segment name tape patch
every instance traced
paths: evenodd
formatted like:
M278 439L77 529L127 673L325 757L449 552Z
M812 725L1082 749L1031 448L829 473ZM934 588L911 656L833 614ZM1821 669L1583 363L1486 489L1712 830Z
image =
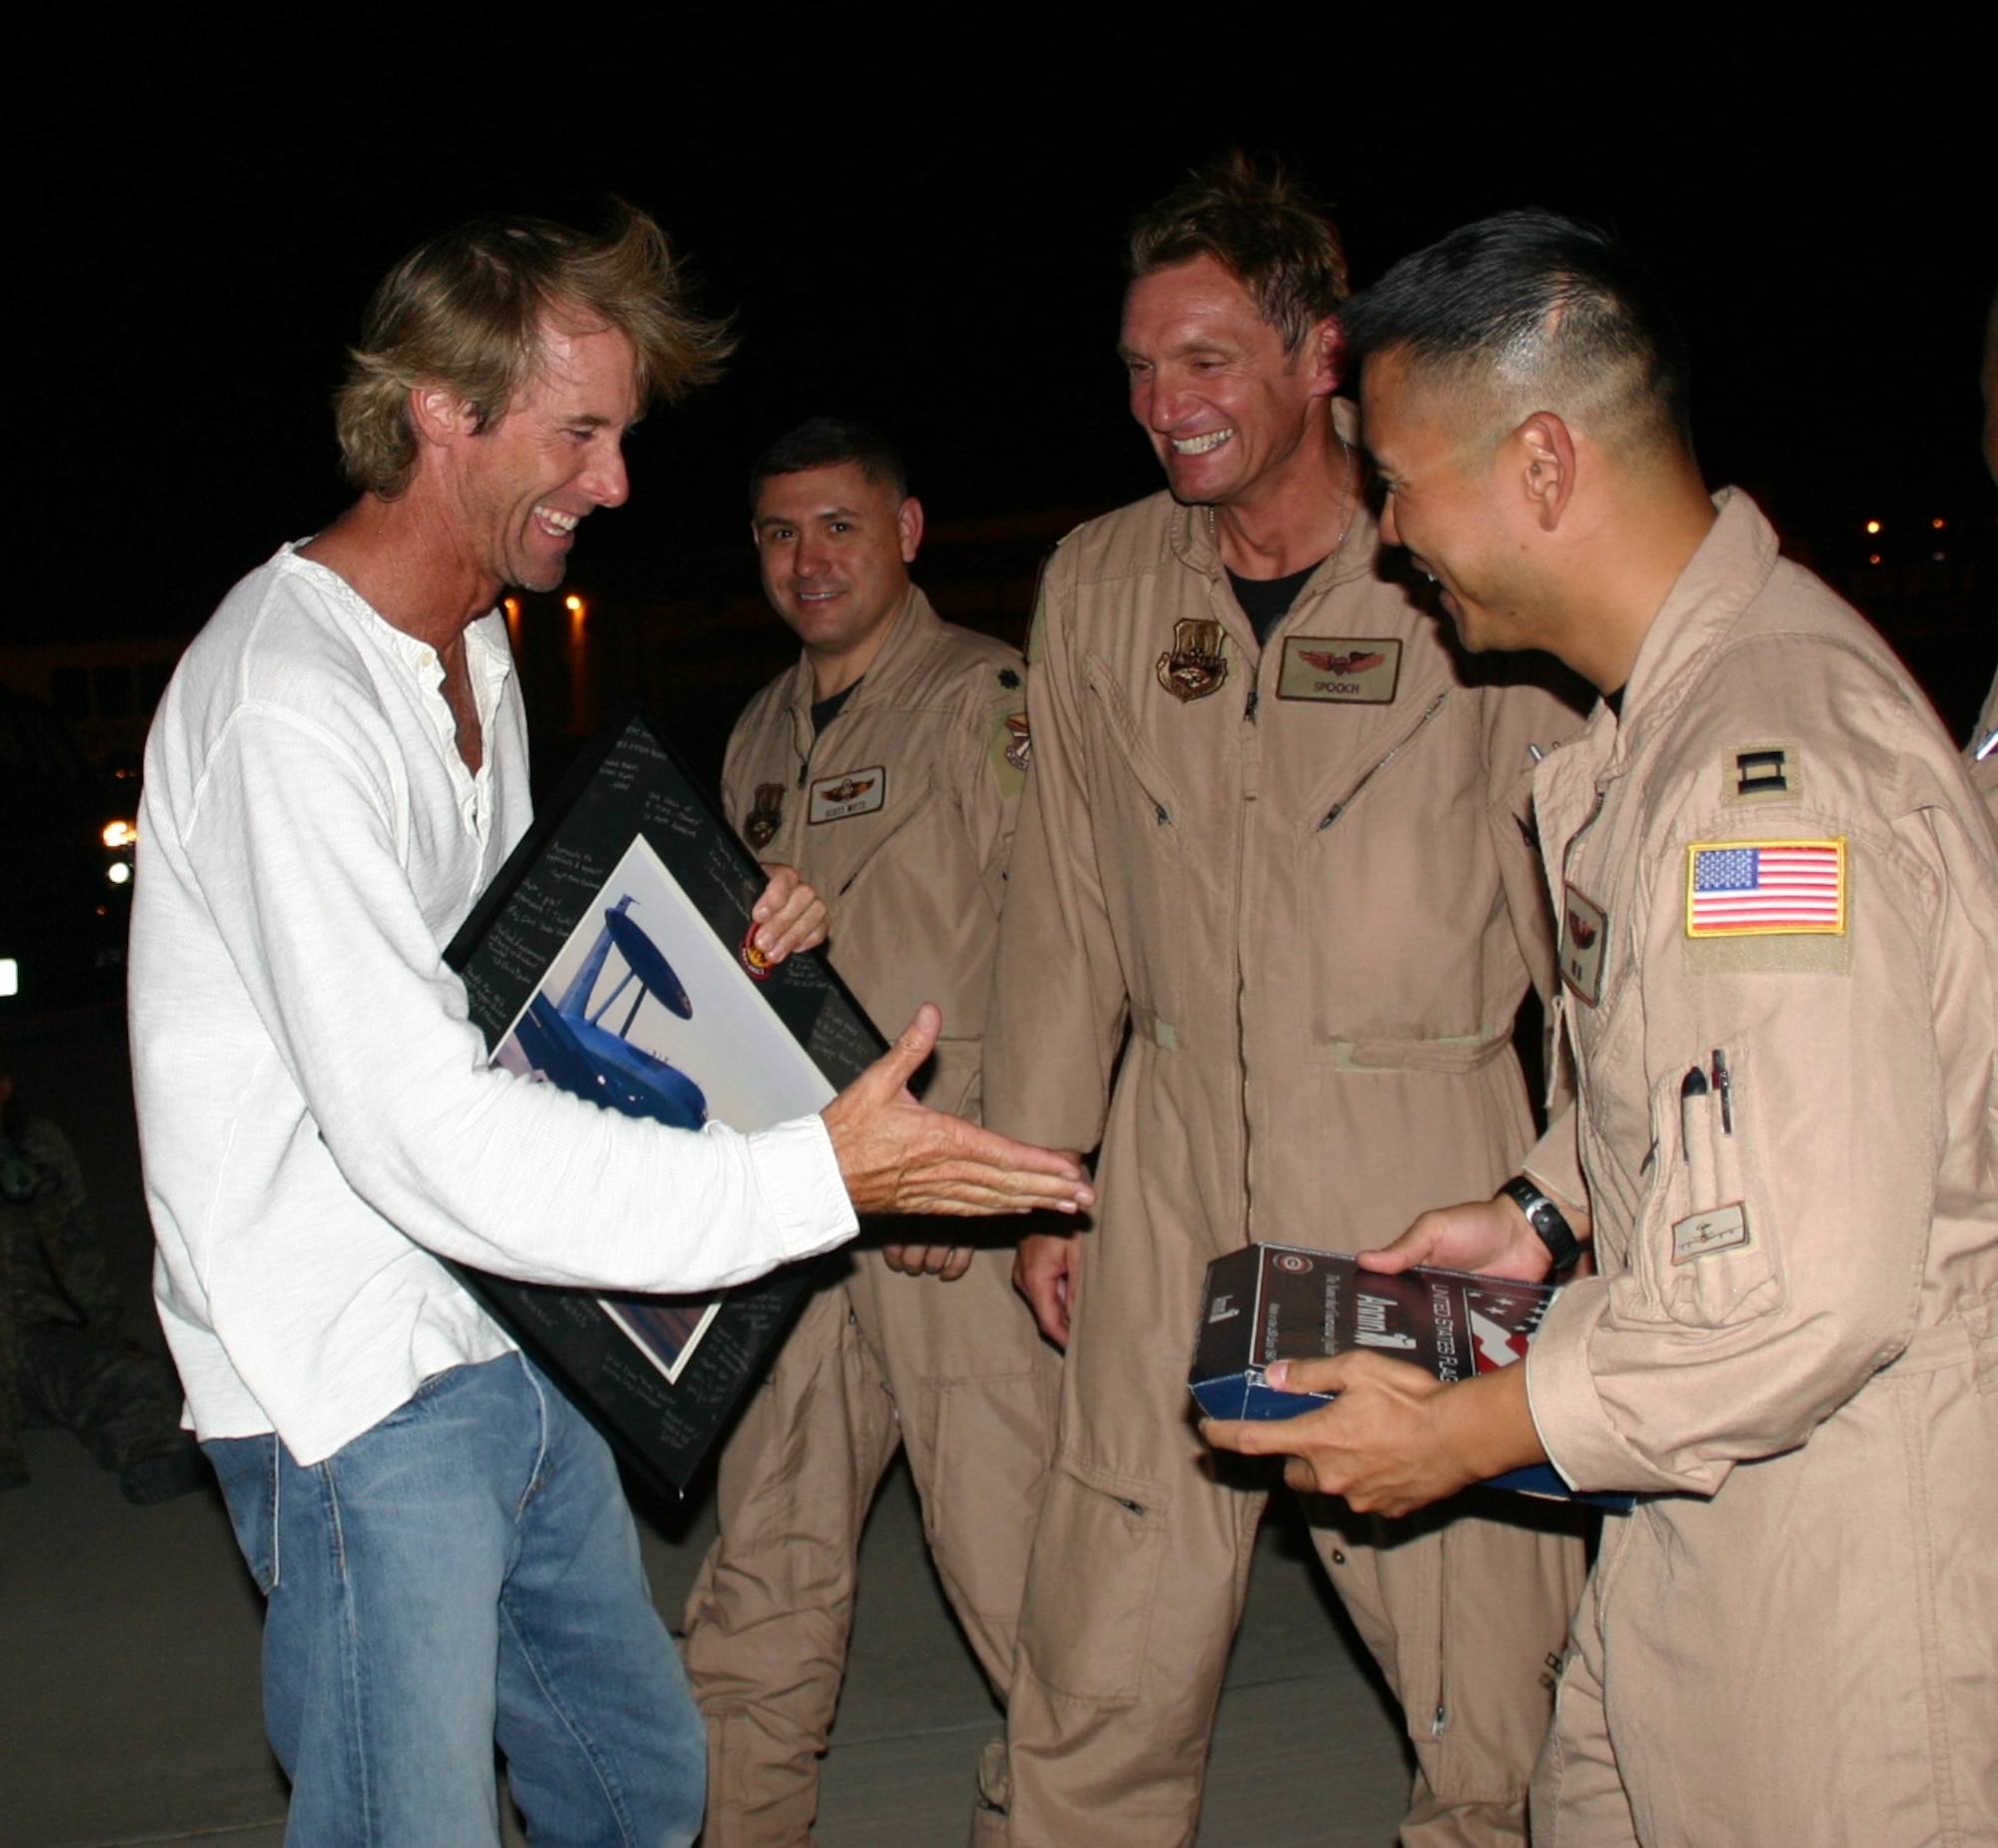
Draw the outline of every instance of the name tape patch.
M1279 698L1339 703L1392 703L1396 697L1403 643L1399 638L1331 637L1292 636L1286 640L1277 690Z
M1673 1264L1684 1264L1725 1251L1744 1248L1753 1243L1742 1204L1735 1203L1687 1217L1673 1225Z
M1687 850L1685 932L1689 939L1775 935L1843 935L1847 925L1846 840L1775 840L1690 843Z
M1585 1004L1593 1008L1600 1000L1607 934L1607 914L1571 884L1565 887L1558 958L1563 982Z
M808 825L817 825L879 811L885 804L886 766L872 766L856 770L841 772L814 780L809 786Z

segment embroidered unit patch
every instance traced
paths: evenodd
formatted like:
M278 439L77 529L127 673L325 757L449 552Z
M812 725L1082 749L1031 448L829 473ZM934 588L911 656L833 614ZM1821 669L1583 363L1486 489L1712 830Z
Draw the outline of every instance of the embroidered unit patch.
M996 721L989 748L989 758L997 786L1003 797L1010 799L1020 795L1032 758L1032 742L1028 714L1023 711L1005 715Z
M1183 618L1176 621L1173 648L1158 658L1155 671L1160 685L1183 703L1205 698L1219 689L1229 677L1230 665L1225 653L1225 632L1219 620Z
M752 808L744 823L742 832L752 848L760 849L767 844L781 826L784 785L780 783L758 783Z
M1843 934L1846 928L1846 842L1842 839L1828 840L1691 843L1687 852L1685 934L1689 939L1790 934Z

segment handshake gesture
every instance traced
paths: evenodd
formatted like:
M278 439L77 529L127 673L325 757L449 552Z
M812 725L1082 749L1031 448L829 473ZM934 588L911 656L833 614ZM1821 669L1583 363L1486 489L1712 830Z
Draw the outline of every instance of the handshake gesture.
M938 1008L925 1003L888 1052L827 1106L823 1116L851 1203L858 1214L986 1216L1046 1209L1071 1214L1091 1207L1095 1199L1079 1157L1019 1143L917 1102L907 1084L932 1051L942 1022Z
M942 1019L935 1005L925 1004L889 1051L822 1112L851 1204L857 1214L988 1216L1044 1210L1073 1213L1092 1207L1095 1197L1078 1157L1022 1144L916 1102L908 1082L932 1053ZM823 900L788 866L772 865L768 884L752 910L757 948L773 962L823 943L829 916ZM892 1267L956 1278L970 1264L970 1249L890 1247Z

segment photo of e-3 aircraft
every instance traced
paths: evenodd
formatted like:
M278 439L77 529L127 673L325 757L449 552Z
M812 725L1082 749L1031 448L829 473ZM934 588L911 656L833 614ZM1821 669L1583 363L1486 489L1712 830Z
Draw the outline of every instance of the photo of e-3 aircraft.
M708 1119L704 1092L686 1074L627 1039L647 994L678 1019L691 1020L694 1010L687 991L656 944L627 910L632 901L628 894L604 912L596 941L558 1000L538 992L513 1029L520 1049L534 1070L561 1089L632 1117L647 1118L671 1127L698 1130ZM592 1012L588 1004L614 949L623 964L623 973ZM621 997L635 989L619 1024L612 1028L605 1018Z

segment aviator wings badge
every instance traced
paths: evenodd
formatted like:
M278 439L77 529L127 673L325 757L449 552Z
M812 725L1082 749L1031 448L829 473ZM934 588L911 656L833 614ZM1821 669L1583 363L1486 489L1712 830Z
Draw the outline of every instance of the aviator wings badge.
M1173 649L1159 657L1156 670L1160 685L1183 703L1206 697L1219 689L1229 676L1229 663L1223 651L1224 634L1221 622L1211 619L1183 618L1176 622Z

